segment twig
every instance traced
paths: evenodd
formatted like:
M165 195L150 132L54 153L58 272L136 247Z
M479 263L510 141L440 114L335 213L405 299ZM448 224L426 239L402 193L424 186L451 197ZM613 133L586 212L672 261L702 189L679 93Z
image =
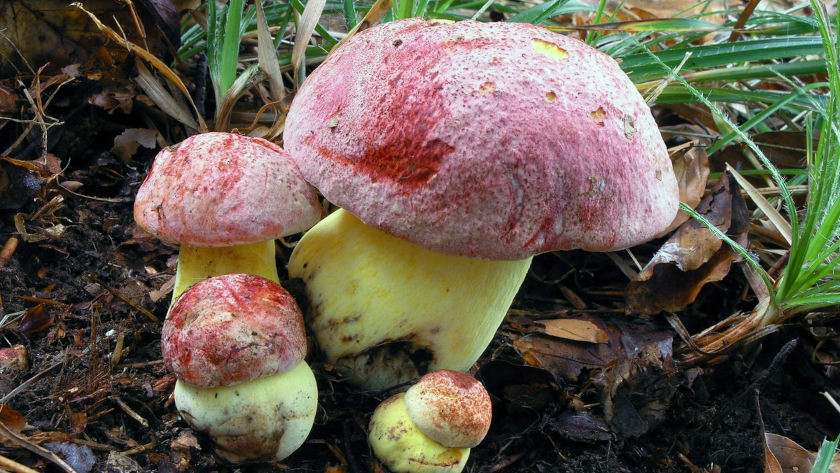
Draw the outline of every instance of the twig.
M347 466L350 473L359 473L360 471L356 463L355 458L352 451L352 447L350 425L349 421L345 420L343 423L343 445L346 458L347 462Z
M139 368L144 368L152 366L158 366L164 364L164 360L154 360L156 361L142 362L128 363L116 366L115 369L118 370L126 368L136 369Z
M62 365L65 361L61 361L55 363L21 384L16 388L11 391L6 395L0 399L0 405L5 403L14 396L42 378L48 373L58 367Z
M92 449L108 451L118 451L118 448L113 446L87 440L74 438L69 440L71 442L80 445L86 446ZM92 420L89 417L88 421Z
M14 237L10 237L6 242L0 251L0 268L4 267L8 262L16 250L19 242L18 238Z
M828 399L828 400L837 411L840 412L840 404L832 397L830 393L826 392L822 392L821 394Z
M107 291L116 297L128 304L154 322L158 322L158 318L153 314L132 300L115 289L107 285L99 279L96 275L89 273L89 278L94 282L98 284Z
M68 473L77 473L70 465L65 462L56 454L20 436L8 428L4 423L0 422L0 434L4 435L11 442L20 447L28 450L56 464Z
M38 473L37 470L32 469L10 459L4 456L0 455L0 467L4 468L15 473Z
M147 428L150 426L147 420L141 416L135 411L128 406L120 397L114 395L114 399L118 405L124 412L137 421L142 425Z
M121 451L121 455L127 456L148 451L154 448L158 445L157 439L151 434L152 440L150 443L142 445L133 449L122 452Z

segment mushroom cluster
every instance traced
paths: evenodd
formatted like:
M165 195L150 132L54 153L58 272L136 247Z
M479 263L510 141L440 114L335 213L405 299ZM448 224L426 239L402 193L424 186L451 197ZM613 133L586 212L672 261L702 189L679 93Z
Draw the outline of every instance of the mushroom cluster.
M320 219L321 207L314 191L303 178L287 152L269 141L230 133L206 133L192 136L177 145L161 150L135 198L134 217L140 226L163 241L180 245L173 300L191 285L209 277L229 273L250 273L279 283L275 257L275 239L308 229Z
M218 455L231 462L284 459L303 443L312 426L317 406L317 388L313 373L303 359L306 352L306 338L302 314L293 298L280 286L275 257L275 239L308 229L320 219L321 207L312 187L304 180L287 152L269 141L228 133L203 133L160 152L136 196L134 211L136 223L165 242L181 244L172 303L162 331L162 354L169 369L176 375L175 404L184 419L196 430L207 432L216 443Z
M233 463L262 460L282 460L302 445L313 425L318 396L314 375L304 359L306 352L306 337L302 313L293 298L277 283L250 274L226 274L201 281L188 289L173 304L162 330L162 350L165 364L176 375L175 404L182 416L194 429L207 432L215 442L218 455Z
M286 122L284 143L303 174L327 199L342 208L312 228L298 244L289 262L289 275L304 280L311 309L305 316L328 360L344 368L352 383L364 389L383 389L437 369L468 370L491 341L528 270L532 255L557 250L613 251L648 241L668 226L676 214L680 195L667 150L645 101L613 59L580 41L523 23L440 22L411 19L381 25L357 34L319 66L307 79L295 97Z
M463 373L447 370L440 370L425 375L404 393L396 394L379 405L371 418L368 437L372 449L377 458L394 473L458 473L463 469L469 456L470 448L477 446L488 432L492 416L492 405L487 391L476 379Z

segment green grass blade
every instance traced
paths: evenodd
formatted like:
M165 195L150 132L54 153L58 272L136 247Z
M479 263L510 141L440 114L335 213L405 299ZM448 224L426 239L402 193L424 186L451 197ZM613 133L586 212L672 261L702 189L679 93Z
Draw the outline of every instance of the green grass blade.
M556 32L583 31L593 32L601 31L638 32L669 32L692 33L707 33L711 31L722 30L727 31L730 29L713 23L699 20L679 18L669 18L667 19L656 19L632 21L575 26L552 26L546 28Z
M219 66L219 87L221 95L225 96L235 80L239 54L241 23L245 2L242 0L231 0L228 5L222 43L221 58Z
M529 23L537 25L552 15L556 14L556 11L568 2L568 0L551 0L528 9L508 19L507 22L512 22Z
M833 441L829 441L825 438L819 450L816 462L812 468L810 473L829 473L832 461L835 455L838 445L840 442L840 435Z
M824 59L808 60L775 64L760 64L731 67L725 67L682 74L683 78L690 83L717 81L723 81L728 82L751 79L761 79L782 76L787 77L825 73L827 65Z
M697 87L693 89L709 102L754 102L775 103L788 97L789 93L785 92L754 91L725 88ZM694 103L704 101L695 94L677 85L672 84L664 88L656 100L656 104L683 103ZM788 104L797 111L811 111L816 109L810 99L814 97L824 102L828 101L828 96L814 96L807 98L798 95Z
M739 127L741 133L745 133L753 128L757 125L764 123L774 114L789 103L804 95L809 91L817 88L818 84L812 84L803 88L799 88L780 100L771 104L770 106L747 121ZM736 132L731 132L715 143L706 150L707 154L711 155L730 143L739 136Z
M598 6L595 16L593 20L593 25L597 25L601 23L601 19L608 0L600 0ZM597 33L594 31L589 31L586 35L585 40L586 44L591 46L597 37Z
M395 0L396 4L396 20L410 18L413 10L413 0Z
M820 37L785 37L783 42L776 38L691 47L692 55L681 71L721 67L737 63L744 63L823 54L823 47ZM665 51L651 52L644 52L622 56L620 66L635 82L639 82L657 79L667 75L660 64L650 60L652 56L672 70L684 59L686 49L670 49ZM644 45L638 45L644 49Z
M412 13L412 17L425 17L428 9L429 0L416 0Z
M838 139L840 135L837 130L840 108L837 97L840 92L840 71L838 71L838 55L835 37L820 5L812 2L819 25L821 42L823 46L829 73L830 98L825 108L820 111L824 121L818 145L811 164L811 193L801 235L797 235L797 245L792 246L787 267L779 288L779 294L784 300L794 298L809 287L808 283L814 284L813 277L806 270L806 265L822 264L823 260L818 258L825 253L824 249L836 241L838 224L840 220L840 185L838 174Z
M357 14L354 0L343 0L342 3L344 16L346 27L348 31L352 30L357 24Z

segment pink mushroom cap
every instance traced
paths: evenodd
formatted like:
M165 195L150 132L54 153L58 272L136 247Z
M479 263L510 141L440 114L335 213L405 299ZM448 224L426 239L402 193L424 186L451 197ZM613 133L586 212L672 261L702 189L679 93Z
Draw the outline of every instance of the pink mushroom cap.
M180 379L189 384L200 387L227 386L291 370L303 360L306 352L306 337L302 313L292 296L278 284L257 276L245 274L226 274L199 282L183 293L174 303L162 329L162 354L167 367Z
M613 59L577 40L524 23L439 22L411 19L377 26L356 35L315 70L296 95L287 119L283 140L305 178L334 203L347 209L368 225L436 252L489 259L514 260L553 250L581 248L591 251L610 251L648 241L668 226L676 215L679 200L677 183L667 151L647 104Z
M321 207L314 191L303 178L287 152L267 140L228 133L205 133L189 137L179 144L161 151L136 196L134 214L137 223L163 241L197 247L218 247L261 242L300 232L314 225L320 218Z
M421 432L446 447L457 448L472 448L479 444L488 432L492 418L492 405L489 395L483 385L476 379L466 374L450 370L438 370L425 375L405 393L405 404L410 418Z

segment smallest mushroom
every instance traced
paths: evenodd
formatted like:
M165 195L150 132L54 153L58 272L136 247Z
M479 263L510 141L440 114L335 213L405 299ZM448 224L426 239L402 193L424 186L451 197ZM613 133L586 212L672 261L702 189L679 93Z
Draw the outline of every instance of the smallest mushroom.
M391 397L379 405L372 416L369 428L369 442L377 458L394 473L458 473L462 471L468 458L470 449L481 442L489 429L492 416L492 408L489 395L481 383L471 376L451 370L438 370L424 376L406 392Z
M165 363L178 379L174 394L176 406L183 418L196 430L207 432L215 442L217 454L231 463L282 460L301 446L311 430L317 409L318 394L314 374L303 359L306 352L306 337L302 314L292 296L278 284L257 276L246 274L227 274L207 279L191 287L175 301L162 330L162 352Z

